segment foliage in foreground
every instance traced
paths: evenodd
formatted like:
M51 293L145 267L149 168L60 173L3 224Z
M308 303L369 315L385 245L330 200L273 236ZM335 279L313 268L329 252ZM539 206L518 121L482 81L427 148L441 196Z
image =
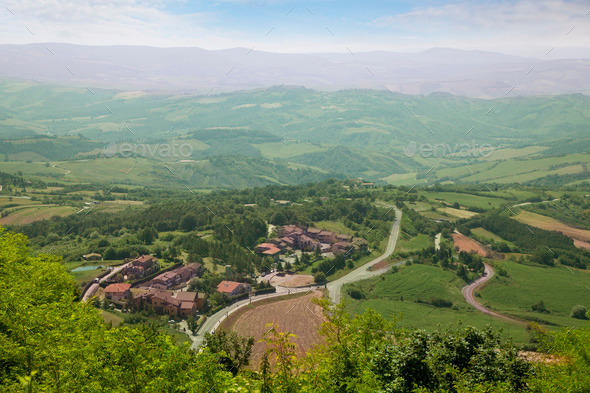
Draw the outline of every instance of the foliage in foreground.
M587 329L573 330L544 337L544 345L563 356L561 362L534 367L519 358L515 348L503 342L490 330L483 331L469 327L454 331L431 333L400 330L372 311L351 318L340 306L333 306L323 299L319 302L326 312L322 330L326 343L301 360L296 359L292 336L273 327L263 339L267 347L260 373L227 371L228 365L240 367L248 362L242 351L237 364L234 351L220 342L218 354L206 349L199 352L174 345L170 337L159 333L154 327L130 328L112 328L104 324L98 311L92 305L79 303L74 283L55 256L31 256L25 246L26 237L0 231L0 295L4 301L0 308L0 385L3 392L63 392L80 391L103 392L369 392L464 392L471 391L490 392L535 391L583 392L590 384L590 334ZM241 347L249 350L251 342Z

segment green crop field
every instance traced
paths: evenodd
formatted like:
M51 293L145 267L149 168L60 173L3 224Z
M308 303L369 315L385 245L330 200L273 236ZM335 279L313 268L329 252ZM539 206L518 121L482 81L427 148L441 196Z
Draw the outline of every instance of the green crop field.
M343 292L347 310L352 313L361 313L367 309L373 309L389 319L397 319L400 326L411 328L418 328L430 331L440 328L455 326L461 321L465 325L471 325L482 328L488 325L503 329L503 334L512 337L515 342L523 344L529 340L525 329L520 326L492 318L476 310L465 302L461 293L461 288L466 284L453 272L444 270L436 266L413 264L410 266L402 267L398 273L386 273L385 275L345 286ZM416 301L427 302L434 298L446 300L452 303L452 308L440 308ZM351 287L360 289L367 298L360 300L355 300L344 293Z
M396 245L395 251L399 251L406 252L420 250L428 247L434 244L434 239L424 234L419 234L413 237L408 237L401 234Z
M474 207L488 210L494 208L498 208L507 203L506 200L502 198L495 198L490 191L490 197L482 196L464 193L443 192L431 191L422 191L421 193L431 200L441 200L451 204L456 202L465 207Z
M512 261L498 262L503 267L508 271L508 277L495 276L484 289L480 291L482 304L500 312L513 315L523 319L536 320L563 327L576 326L580 327L587 326L589 322L569 317L571 310L575 305L590 306L590 292L588 288L590 281L590 272L571 269L562 266L558 267L542 267L523 265ZM531 307L542 299L550 313L531 312Z

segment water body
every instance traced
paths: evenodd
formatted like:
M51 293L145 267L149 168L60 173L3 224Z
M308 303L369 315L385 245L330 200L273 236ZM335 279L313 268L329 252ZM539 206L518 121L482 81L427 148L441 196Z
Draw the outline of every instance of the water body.
M93 270L103 268L103 266L81 266L72 270L71 272L77 272Z

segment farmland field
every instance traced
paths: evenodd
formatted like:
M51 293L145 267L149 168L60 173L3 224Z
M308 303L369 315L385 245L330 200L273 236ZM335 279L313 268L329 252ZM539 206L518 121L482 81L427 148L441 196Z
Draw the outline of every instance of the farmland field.
M458 233L453 233L452 235L454 242L454 247L458 248L459 252L465 252L470 253L474 252L481 256L486 256L487 254L486 250L476 241L462 234Z
M289 298L281 297L277 299L262 300L233 313L222 323L221 327L227 330L235 331L243 336L251 336L255 338L255 343L252 349L249 368L257 370L263 354L266 349L266 344L259 341L268 330L267 324L274 323L279 332L290 332L297 336L292 342L297 343L297 356L302 356L315 345L322 343L322 339L318 332L319 327L323 320L322 309L317 305L312 303L312 299L321 296L321 292L315 291L306 295L299 294Z
M522 223L551 231L558 231L571 238L586 242L590 242L590 231L573 227L559 221L550 217L527 211L522 211L516 216L512 218Z
M44 205L42 206L37 206L18 209L18 210L0 219L0 224L5 225L22 225L31 223L35 221L48 219L54 216L66 216L74 213L80 209L68 206L50 206Z
M441 200L451 204L456 202L465 207L475 207L488 210L492 208L498 208L507 202L503 199L494 197L490 192L490 197L476 195L464 193L427 191L423 192L426 197L432 200Z

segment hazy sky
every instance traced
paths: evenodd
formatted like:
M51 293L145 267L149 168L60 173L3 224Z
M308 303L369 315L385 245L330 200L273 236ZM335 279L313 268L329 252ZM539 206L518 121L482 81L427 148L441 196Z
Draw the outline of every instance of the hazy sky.
M130 0L8 0L0 10L0 43L66 42L79 44L108 45L122 44L160 46L194 46L210 49L240 47L279 52L361 52L374 50L417 51L435 47L485 50L544 58L590 58L590 1L423 1L335 1L233 0L199 1L164 0L152 1Z

